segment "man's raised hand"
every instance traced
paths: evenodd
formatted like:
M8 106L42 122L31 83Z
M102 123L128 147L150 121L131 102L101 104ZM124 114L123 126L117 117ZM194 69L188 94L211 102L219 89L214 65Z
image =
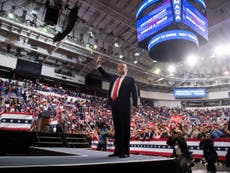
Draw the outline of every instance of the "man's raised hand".
M98 56L96 60L97 67L98 66L102 64L102 57L100 56Z

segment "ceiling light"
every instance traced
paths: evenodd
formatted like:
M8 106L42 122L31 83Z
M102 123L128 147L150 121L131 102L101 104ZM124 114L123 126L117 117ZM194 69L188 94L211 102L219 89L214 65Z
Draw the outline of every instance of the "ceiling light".
M224 47L220 45L216 47L214 51L216 55L221 56L224 54Z
M11 19L14 19L15 17L13 13L8 13L8 17Z
M134 55L135 57L140 56L140 52L136 52Z
M98 48L97 44L94 44L93 48L94 46L94 49L96 49Z
M198 58L194 55L189 55L186 59L186 64L191 67L195 66L197 62Z
M229 73L230 72L226 71L222 74L227 75L229 75Z
M117 49L118 48L120 47L120 44L117 42L115 42L114 45Z
M170 73L174 73L176 71L176 67L175 66L171 64L170 66L169 64L168 70Z
M154 71L155 74L160 74L161 71L160 68L156 68Z
M94 38L95 37L95 33L93 31L89 31L89 34L90 38Z

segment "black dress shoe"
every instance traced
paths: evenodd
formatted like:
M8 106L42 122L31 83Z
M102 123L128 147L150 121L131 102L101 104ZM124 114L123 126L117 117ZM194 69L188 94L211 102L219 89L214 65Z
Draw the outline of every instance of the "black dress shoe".
M121 155L114 153L109 155L107 156L109 157L116 157Z
M121 158L125 158L129 157L129 154L122 154L118 157Z

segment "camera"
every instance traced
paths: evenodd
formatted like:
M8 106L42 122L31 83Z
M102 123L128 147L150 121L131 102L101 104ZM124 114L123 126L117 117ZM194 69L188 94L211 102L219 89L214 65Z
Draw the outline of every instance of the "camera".
M201 163L202 165L207 166L208 164L205 158L202 158Z

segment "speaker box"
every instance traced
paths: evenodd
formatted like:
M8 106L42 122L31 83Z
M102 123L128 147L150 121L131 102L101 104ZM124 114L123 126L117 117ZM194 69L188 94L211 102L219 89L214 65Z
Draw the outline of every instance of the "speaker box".
M58 8L55 6L48 6L46 12L44 22L48 25L56 25L58 20L59 14L59 8Z

